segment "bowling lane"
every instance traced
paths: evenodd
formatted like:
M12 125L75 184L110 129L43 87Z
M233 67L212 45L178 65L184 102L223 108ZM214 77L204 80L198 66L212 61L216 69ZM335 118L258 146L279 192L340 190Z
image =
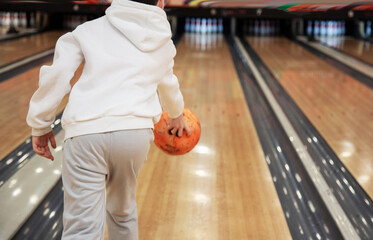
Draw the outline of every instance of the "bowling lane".
M328 64L286 38L278 37L268 38L248 37L247 40L269 68L287 92L293 99L316 128L363 188L372 199L373 195L373 157L373 150L371 146L373 139L373 124L372 120L373 98L373 90Z
M26 123L26 118L30 100L32 95L38 87L40 65L28 71L0 83L0 117L0 139L2 139L0 146L0 160L6 156L27 139L31 134L31 130ZM80 76L82 69L82 65L76 73L72 81L73 84ZM61 112L67 103L67 96L62 102L58 109L58 113ZM43 64L48 65L52 64L51 60Z
M330 47L334 48L338 50L354 57L367 63L371 65L373 65L373 44L367 41L364 41L360 40L350 37L344 37L330 38L322 37L324 38L320 38L320 42Z
M175 60L175 73L179 79L187 107L194 111L201 121L202 131L200 142L193 151L183 156L169 156L152 146L146 163L140 174L137 195L140 239L179 239L202 239L206 240L227 239L291 239L285 218L250 115L227 45L221 35L216 40L222 42L214 43L186 33L177 46L178 53ZM204 47L203 43L210 46Z
M0 67L33 55L54 47L56 42L58 38L66 32L65 30L54 30L56 31L51 31L20 38L13 40L0 42L0 48L1 52L0 57Z

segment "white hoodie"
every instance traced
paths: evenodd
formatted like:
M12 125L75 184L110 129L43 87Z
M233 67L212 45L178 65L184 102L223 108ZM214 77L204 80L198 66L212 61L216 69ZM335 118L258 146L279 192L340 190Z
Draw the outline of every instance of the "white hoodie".
M64 96L70 92L69 101L63 115L62 126L65 130L65 139L81 135L131 129L153 128L155 123L159 121L162 110L158 97L158 93L164 109L173 119L181 115L184 105L177 78L173 74L173 59L176 53L175 47L171 39L171 31L165 12L159 7L123 0L114 0L111 5L106 11L106 16L100 18L81 25L75 30L60 37L56 44L54 60L52 66L43 66L40 71L39 89L35 92L30 102L30 106L27 118L27 123L32 129L32 136L41 136L51 131L51 125L55 118L56 109ZM79 80L71 90L70 80L83 60L85 61L83 72Z

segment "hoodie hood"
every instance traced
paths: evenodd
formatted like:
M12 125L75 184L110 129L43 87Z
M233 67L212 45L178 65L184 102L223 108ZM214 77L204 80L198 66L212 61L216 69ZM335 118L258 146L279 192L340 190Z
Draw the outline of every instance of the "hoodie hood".
M106 11L106 15L109 22L116 28L139 49L144 52L149 52L157 49L167 43L171 38L171 32L170 25L167 19L166 13L159 7L126 0L114 0L111 5Z

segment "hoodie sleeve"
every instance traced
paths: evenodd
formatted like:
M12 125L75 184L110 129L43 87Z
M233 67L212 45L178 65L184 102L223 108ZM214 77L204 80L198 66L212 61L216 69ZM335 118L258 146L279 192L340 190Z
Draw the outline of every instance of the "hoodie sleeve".
M72 33L67 33L59 38L56 44L53 62L52 66L44 66L40 69L39 82L39 87L32 97L30 101L29 109L27 117L27 123L32 129L32 136L41 136L51 131L51 125L55 119L55 114L58 107L64 96L69 93L71 88L70 81L79 66L83 60L83 55L79 44L75 39Z
M158 86L158 92L161 104L162 104L163 109L167 112L171 119L172 118L176 118L181 115L183 111L184 105L183 97L179 88L179 83L177 78L173 73L173 68L174 62L172 59L172 63L170 65L169 71L165 78L162 80Z

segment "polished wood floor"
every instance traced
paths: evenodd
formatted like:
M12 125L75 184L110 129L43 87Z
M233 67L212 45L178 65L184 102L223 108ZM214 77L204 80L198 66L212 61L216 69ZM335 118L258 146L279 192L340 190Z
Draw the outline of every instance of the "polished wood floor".
M373 44L369 42L360 40L350 37L341 37L337 38L321 38L320 41L331 47L335 48L367 63L371 65L373 65Z
M31 131L26 122L26 118L31 97L38 87L40 65L26 72L0 83L0 128L0 137L2 144L0 144L0 160L1 160L31 136ZM65 97L58 109L58 114L62 111L67 103L68 98ZM80 75L82 70L82 65L77 71L71 83L74 84ZM49 61L42 65L49 65L53 62Z
M226 42L215 45L216 49L206 51L194 50L193 45L187 44L188 35L185 35L177 47L178 53L175 60L175 73L179 79L187 107L194 111L201 121L202 131L200 142L193 151L183 156L169 156L152 146L146 163L140 174L137 194L138 206L140 239L147 240L189 240L202 239L206 240L249 239L257 240L282 239L291 239L284 215L251 118Z
M179 77L182 91L184 95L186 106L197 114L202 124L202 135L199 145L190 153L180 157L168 156L152 145L146 164L140 174L137 194L139 221L140 239L147 240L222 239L291 239L285 218L253 124L227 46L224 42L214 45L217 49L206 51L195 50L183 38L178 46L178 54L175 60L175 74ZM0 112L1 118L0 138L4 140L0 148L0 160L31 135L25 121L29 99L38 86L39 66L25 73L0 83L0 97L1 101ZM81 66L73 80L76 81L82 70ZM60 112L68 100L66 98L59 108Z
M249 42L265 63L274 74L288 93L302 110L308 118L326 140L330 146L368 194L373 199L373 150L372 146L373 138L373 90L316 57L298 45L285 38L280 37L266 38L247 37Z
M67 31L61 30L51 31L43 33L33 35L13 40L0 42L0 67L32 55L46 50L54 47L58 38Z

